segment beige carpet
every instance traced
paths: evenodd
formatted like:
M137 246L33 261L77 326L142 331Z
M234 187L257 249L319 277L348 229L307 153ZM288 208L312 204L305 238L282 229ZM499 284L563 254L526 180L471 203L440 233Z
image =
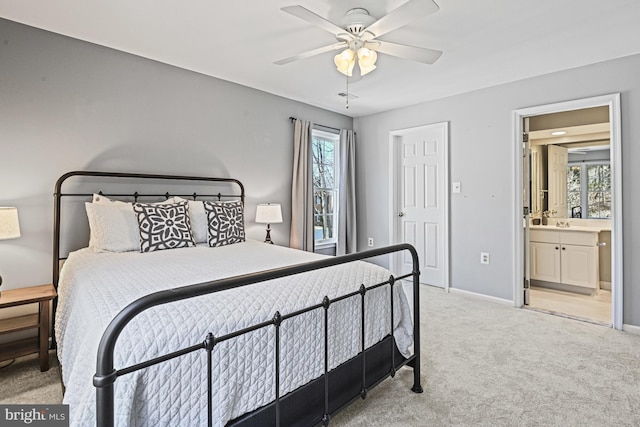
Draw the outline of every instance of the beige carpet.
M15 360L15 362L8 366L0 369L0 404L53 404L62 403L62 388L60 378L59 364L55 355L55 350L50 351L50 369L45 372L40 372L39 361L38 354L22 357Z
M640 426L640 336L617 331L601 326L527 310L520 310L486 300L424 287L421 300L423 394L411 393L412 371L406 368L370 392L366 400L358 401L336 416L329 425L354 427L366 426ZM35 356L20 359L11 366L0 370L0 403L58 403L62 397L56 361L49 372L40 374Z

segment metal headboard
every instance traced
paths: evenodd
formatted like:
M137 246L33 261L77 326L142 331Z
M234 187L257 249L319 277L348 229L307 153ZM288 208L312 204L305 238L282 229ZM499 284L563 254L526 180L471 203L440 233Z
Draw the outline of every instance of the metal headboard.
M244 204L245 198L244 186L240 181L230 178L206 177L152 174L109 172L87 171L72 171L61 176L55 184L54 197L54 228L53 251L53 284L56 290L58 286L60 267L60 261L67 257L60 257L61 219L61 202L63 197L91 197L95 192L112 197L126 197L133 198L135 202L141 197L167 198L177 196L195 200L199 198L238 199ZM90 192L62 192L62 187L65 181L74 177L93 177L114 179L131 180L138 183L147 182L154 180L167 183L172 182L194 183L198 182L212 183L212 187L228 184L237 185L239 191L232 194L225 194L217 193L207 194L203 193L179 194L167 192L141 192L135 191L131 193L112 193L104 192L100 189ZM157 187L163 184L158 182ZM155 183L151 186L156 187Z

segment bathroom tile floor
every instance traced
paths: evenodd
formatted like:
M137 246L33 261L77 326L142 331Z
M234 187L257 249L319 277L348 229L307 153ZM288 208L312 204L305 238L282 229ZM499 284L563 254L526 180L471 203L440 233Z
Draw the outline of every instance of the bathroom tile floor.
M601 324L611 325L611 291L607 290L599 290L597 294L592 296L539 287L532 286L530 294L530 303L529 308L536 310Z

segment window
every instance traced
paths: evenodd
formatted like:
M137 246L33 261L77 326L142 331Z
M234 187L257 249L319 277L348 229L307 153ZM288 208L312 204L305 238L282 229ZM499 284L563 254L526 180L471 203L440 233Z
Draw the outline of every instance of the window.
M582 199L583 201L581 186L581 171L582 167L579 165L568 165L567 188L567 195L568 217L578 217L577 213L580 212L580 217L582 217Z
M313 188L314 194L314 239L316 246L324 244L335 243L337 239L338 209L338 151L339 135L314 129L312 133Z
M611 218L611 167L609 162L604 163L593 163L569 164L567 171L567 191L568 213L568 217L576 217L575 212L580 211L582 218L607 219Z

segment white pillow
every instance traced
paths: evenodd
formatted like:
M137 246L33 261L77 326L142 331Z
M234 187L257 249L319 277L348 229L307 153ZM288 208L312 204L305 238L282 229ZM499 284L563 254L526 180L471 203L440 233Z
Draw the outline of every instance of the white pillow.
M127 202L116 200L100 194L94 193L92 199L92 203L103 205L109 205L114 206L112 205L125 206L133 206L133 202ZM186 200L179 197L171 197L166 200L160 202L150 203L146 204L171 204Z
M206 243L208 238L208 224L206 212L202 201L194 201L175 196L163 201L149 204L171 204L185 201L189 202L188 208L192 232L193 237L196 243ZM92 203L107 206L116 206L130 211L137 224L137 217L134 211L132 202L126 202L113 199L103 195L94 193ZM137 247L130 250L140 250L139 235L138 235ZM135 233L139 233L139 228L137 228Z
M90 236L89 247L97 251L123 252L140 250L140 242L139 225L131 204L122 202L109 205L105 205L98 203L87 203L85 205L90 228Z
M168 200L173 200L174 203L182 201L188 201L189 203L188 207L191 225L192 234L196 243L206 243L208 238L208 226L207 215L202 201L195 201L177 197L173 197Z
M93 193L92 203L103 205L108 205L115 206L113 205L125 206L129 205L132 206L132 202L126 202L113 199L107 197L100 194Z
M189 211L190 217L193 236L197 244L198 243L206 243L208 238L208 225L207 216L205 210L204 205L202 201L189 201Z

